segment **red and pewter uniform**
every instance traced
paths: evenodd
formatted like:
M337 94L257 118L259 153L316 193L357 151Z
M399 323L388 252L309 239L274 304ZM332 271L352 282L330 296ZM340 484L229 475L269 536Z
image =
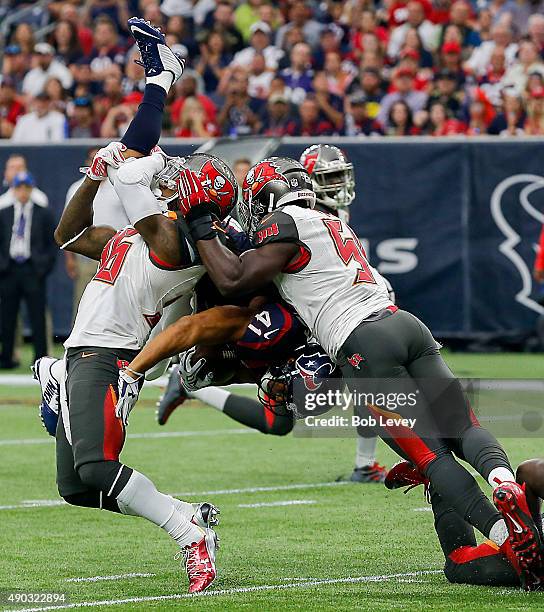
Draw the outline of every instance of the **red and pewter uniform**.
M351 228L337 217L320 211L294 206L286 206L265 217L257 230L255 241L257 248L273 242L292 242L299 246L299 257L288 265L274 281L283 299L294 307L303 321L328 354L334 359L351 332L362 322L376 312L394 306L390 299L385 279L368 263L364 249Z
M116 234L104 248L97 272L86 288L80 303L72 333L64 344L65 348L89 346L138 350L143 347L153 328L159 321L166 306L184 297L189 298L197 282L205 273L204 266L195 263L197 255L180 230L179 234L185 266L177 268L169 266L156 257L135 229L129 226ZM187 298L187 314L192 314Z

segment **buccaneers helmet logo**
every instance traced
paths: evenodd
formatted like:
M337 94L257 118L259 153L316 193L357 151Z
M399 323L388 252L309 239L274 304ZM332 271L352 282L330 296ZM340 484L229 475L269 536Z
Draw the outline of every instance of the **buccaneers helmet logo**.
M235 191L234 187L231 183L224 175L220 173L214 165L212 160L208 160L201 168L199 177L203 187L211 197L212 200L219 206L222 211L227 209L234 204Z
M243 185L244 197L248 200L255 197L262 189L268 183L275 180L288 184L287 179L281 173L278 168L273 162L267 161L263 161L248 172Z

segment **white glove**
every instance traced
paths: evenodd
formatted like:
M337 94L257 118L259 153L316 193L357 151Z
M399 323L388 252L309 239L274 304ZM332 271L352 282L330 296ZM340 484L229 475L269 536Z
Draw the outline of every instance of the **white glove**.
M108 166L118 169L125 160L123 153L126 149L126 146L120 142L111 142L105 147L98 150L93 159L91 166L85 169L85 173L91 180L100 181L107 179L107 170Z
M137 401L139 395L141 374L136 380L124 370L120 370L118 381L118 398L115 411L115 416L121 419L124 426L128 426L128 420L130 413Z
M193 364L193 359L196 352L196 347L193 347L180 354L180 362L178 370L182 384L185 388L189 392L204 388L210 385L214 377L214 373L210 371L204 374L203 369L206 365L206 360L203 356Z

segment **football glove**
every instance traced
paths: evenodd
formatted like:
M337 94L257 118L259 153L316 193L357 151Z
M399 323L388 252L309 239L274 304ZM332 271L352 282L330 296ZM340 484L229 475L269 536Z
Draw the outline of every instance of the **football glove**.
M208 197L196 173L186 168L180 171L177 182L179 197L179 203L180 209L184 217L191 216L195 213L197 208L199 208L208 201Z
M106 179L108 166L118 169L125 160L123 153L126 149L126 146L120 142L111 142L105 147L98 150L94 157L90 167L82 170L85 170L85 174L92 180L101 181Z
M126 370L120 370L118 381L118 398L115 411L115 416L120 419L125 427L128 425L128 419L131 412L138 399L142 375L139 375L136 379L129 375Z
M186 390L190 392L209 386L213 380L214 373L210 371L206 371L206 359L202 357L196 361L194 361L197 348L193 347L180 354L180 362L178 368L181 383Z

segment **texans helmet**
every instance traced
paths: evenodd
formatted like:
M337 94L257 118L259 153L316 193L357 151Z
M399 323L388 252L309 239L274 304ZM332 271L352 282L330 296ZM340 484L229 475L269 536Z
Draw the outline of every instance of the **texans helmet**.
M333 362L321 346L314 342L309 342L296 349L292 358L287 361L284 365L270 368L261 380L258 391L260 401L273 410L286 408L295 414L296 418L303 418L309 415L319 415L325 413L334 406L321 406L311 409L306 407L305 399L307 393L326 393L330 390L343 389L343 384L341 371Z
M210 212L220 219L227 217L237 203L239 188L235 176L227 164L216 156L202 153L196 153L184 158L175 157L168 159L166 166L157 176L157 180L160 186L176 192L173 197L177 197L177 179L181 169L188 168L196 173L205 191L208 195Z
M300 163L292 159L283 157L271 157L256 164L248 171L243 184L242 199L238 206L238 215L243 228L251 238L264 216L279 208L290 204L308 208L314 208L316 198L308 172Z
M355 197L355 183L353 166L343 151L336 146L323 144L309 146L300 156L300 162L310 174L313 188L316 194L317 204L334 209L341 209L349 206Z

